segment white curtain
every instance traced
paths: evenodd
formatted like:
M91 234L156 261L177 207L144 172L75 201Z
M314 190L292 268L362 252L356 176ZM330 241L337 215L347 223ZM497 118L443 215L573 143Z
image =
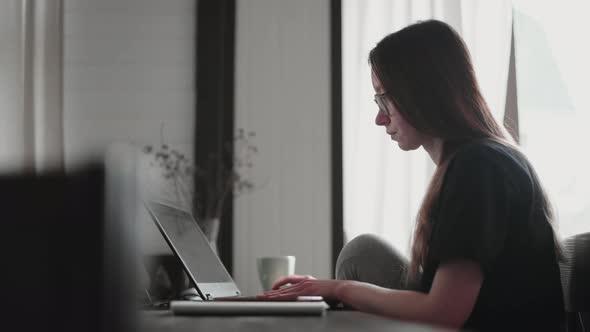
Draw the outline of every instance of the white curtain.
M63 38L62 27L62 0L13 0L0 2L0 171L33 171L40 172L50 168L63 168L62 83L62 42Z
M512 0L497 0L493 1L479 0L462 0L461 5L461 18L462 29L461 34L467 45L471 54L478 81L483 94L497 121L502 125L505 108L509 62L512 25Z
M384 129L373 124L378 108L374 105L368 58L369 51L384 36L419 20L434 18L447 22L463 36L472 54L476 72L484 95L498 120L503 114L509 56L510 39L511 7L510 1L456 0L343 0L342 5L343 116L344 224L345 242L362 233L372 233L381 235L403 253L408 254L415 217L435 166L424 150L404 152L385 134Z
M556 210L558 233L562 238L590 231L590 159L587 154L588 128L590 121L590 96L588 92L588 77L590 77L590 48L588 43L577 37L590 30L590 23L586 17L590 9L590 3L586 0L571 0L560 2L524 0L516 0L514 10L516 79L518 94L518 114L522 148L534 166Z

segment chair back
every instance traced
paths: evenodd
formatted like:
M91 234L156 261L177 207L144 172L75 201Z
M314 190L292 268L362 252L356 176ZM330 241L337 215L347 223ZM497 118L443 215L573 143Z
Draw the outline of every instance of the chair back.
M561 278L564 296L564 302L567 315L567 332L585 331L584 332L590 331L590 232L576 235L566 238L563 244L564 261L560 263Z

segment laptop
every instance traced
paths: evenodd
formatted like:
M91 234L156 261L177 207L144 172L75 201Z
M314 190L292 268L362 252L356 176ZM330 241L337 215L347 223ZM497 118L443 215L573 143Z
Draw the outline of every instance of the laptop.
M292 301L275 301L261 300L251 296L243 296L237 285L211 247L206 237L195 220L189 212L164 202L148 200L145 205L155 224L179 261L193 285L198 295L189 301L172 301L169 308L176 314L266 314L323 315L328 307L321 297L302 297Z

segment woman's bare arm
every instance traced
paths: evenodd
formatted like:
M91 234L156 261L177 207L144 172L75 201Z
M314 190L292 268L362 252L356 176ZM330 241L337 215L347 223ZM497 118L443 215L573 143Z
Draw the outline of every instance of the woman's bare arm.
M413 291L393 290L355 281L349 281L339 284L335 289L335 297L353 307L359 310L395 318L429 323L452 328L460 328L466 321L473 309L483 280L483 274L479 265L469 261L455 261L443 264L437 270L430 292L427 294Z

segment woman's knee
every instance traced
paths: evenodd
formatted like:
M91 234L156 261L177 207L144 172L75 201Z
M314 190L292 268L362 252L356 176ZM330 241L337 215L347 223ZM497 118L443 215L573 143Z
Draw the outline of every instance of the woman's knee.
M377 235L371 234L362 234L349 241L342 249L338 257L336 265L336 274L338 277L339 271L350 269L343 265L348 265L365 260L384 260L391 261L391 259L404 261L404 259L399 252L386 241Z
M372 234L364 234L355 238L345 245L341 251L337 261L335 274L337 279L349 279L369 282L383 287L392 288L401 288L401 281L407 265L407 259L402 255L391 245L386 241L380 237Z
M391 246L383 239L376 235L372 234L363 234L354 238L346 244L344 246L339 254L338 261L342 261L347 259L351 257L366 256L370 256L374 255L376 251L379 252L390 250Z

